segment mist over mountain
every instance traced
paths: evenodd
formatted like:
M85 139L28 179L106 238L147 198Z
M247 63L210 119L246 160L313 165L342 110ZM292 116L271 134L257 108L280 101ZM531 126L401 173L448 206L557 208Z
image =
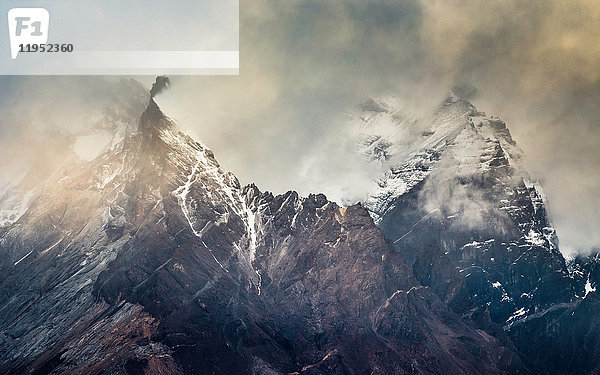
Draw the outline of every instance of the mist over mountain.
M547 209L561 238L563 254L589 253L600 246L600 235L597 231L600 181L597 171L600 107L600 54L598 48L600 13L593 0L536 0L528 2L467 0L429 1L414 0L380 1L368 6L359 1L257 0L250 6L240 6L240 57L245 73L235 77L170 77L179 90L165 91L156 101L189 133L211 145L220 155L220 161L246 183L261 181L263 187L281 194L292 186L306 196L310 191L324 191L332 200L361 199L365 192L334 183L328 177L337 173L336 182L351 174L356 187L373 177L348 169L345 160L360 164L349 151L351 140L344 137L344 115L371 95L396 95L418 116L431 114L453 87L477 87L477 94L469 99L479 109L498 116L510 124L512 135L526 153L529 173L542 181L549 200ZM75 128L89 121L113 88L100 77L5 77L0 77L3 91L0 95L0 169L13 176L33 162L12 156L23 148L36 150L49 134ZM138 77L149 88L156 77ZM325 157L332 162L326 166L319 161ZM270 147L269 156L260 151Z
M211 149L182 132L177 123L163 112L145 88L132 80L114 82L116 95L79 136L49 137L51 150L61 150L47 163L37 165L21 179L14 179L0 194L0 370L4 373L100 374L105 373L188 374L197 373L306 374L353 373L556 374L595 373L599 368L597 256L580 257L566 262L547 211L544 190L527 174L523 154L502 119L485 115L465 99L452 94L427 116L414 114L395 98L369 98L346 123L352 151L370 180L361 204L341 205L316 192L305 196L293 191L275 195L252 184L243 187L234 175L222 169ZM98 133L108 134L102 148L88 161L73 146L82 138Z
M531 175L541 180L550 199L548 208L562 243L561 251L568 253L587 252L600 245L600 235L596 229L600 220L600 200L595 192L600 189L600 177L597 172L600 107L600 56L598 49L600 14L596 2L589 0L563 1L557 0L511 1L447 0L427 1L415 0L364 2L352 0L327 2L310 0L281 2L273 0L258 0L250 7L240 7L240 44L245 73L238 77L173 77L173 81L185 95L180 95L174 90L159 99L162 107L198 138L210 144L220 155L221 162L244 182L260 181L266 189L284 193L291 184L304 194L321 190L338 202L343 195L342 187L327 179L335 173L339 182L349 174L344 159L359 164L347 152L350 141L345 137L345 115L370 96L397 96L419 117L432 114L453 87L463 85L477 87L477 95L469 99L478 109L500 117L509 124L513 137L527 154L528 169ZM201 116L206 120L201 127L184 125ZM371 177L354 173L353 180L358 185ZM266 148L278 155L274 158L259 151ZM358 198L362 192L352 191L351 198ZM321 162L327 157L336 167ZM208 103L208 109L197 102ZM249 153L237 152L241 147Z
M546 210L546 197L540 185L531 179L525 168L525 157L502 120L479 111L467 100L451 95L437 110L430 120L423 122L406 112L393 98L371 99L363 107L363 111L355 120L360 128L358 149L376 165L382 166L384 171L365 204L375 222L412 265L414 274L421 283L430 287L455 311L463 315L477 307L487 312L491 321L501 326L526 363L530 363L534 373L593 373L599 365L594 359L598 308L595 291L596 256L579 257L567 263L560 250L557 236ZM488 332L499 332L488 326Z
M522 366L513 348L451 311L433 292L418 283L401 253L396 252L361 206L340 207L321 194L302 197L291 191L277 197L252 185L242 188L234 175L223 171L208 148L186 136L151 98L136 127L91 162L64 163L28 193L32 197L22 202L18 212L8 217L0 231L2 309L1 368L4 373L232 373L350 372L371 370L377 373L404 372L433 372L444 366L457 365L455 373L503 373ZM3 203L24 192L23 187L7 191Z

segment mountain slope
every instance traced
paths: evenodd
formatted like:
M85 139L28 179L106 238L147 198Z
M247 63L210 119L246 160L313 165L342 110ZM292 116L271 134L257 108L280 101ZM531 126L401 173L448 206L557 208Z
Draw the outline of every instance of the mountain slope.
M524 367L510 347L464 320L415 279L403 256L395 251L361 206L340 207L320 194L302 198L293 192L278 196L261 192L253 185L242 188L234 175L223 171L208 148L180 132L151 99L136 129L91 162L65 165L40 184L24 214L0 229L0 371L4 373L157 373L166 374L217 373L437 373L442 367L452 374L493 373L519 373Z
M506 339L501 327L526 359L541 373L586 373L598 366L596 333L598 310L593 307L593 296L582 302L583 284L576 282L558 248L558 240L546 213L543 192L531 179L523 167L523 156L503 121L480 112L468 101L451 95L427 121L407 115L393 99L371 99L354 122L360 127L359 150L386 171L365 203L376 223L413 266L413 273L423 285L429 285L455 312L470 315L477 323L479 314L488 311L494 324L482 323L481 327L500 339ZM582 328L590 325L590 333ZM578 320L569 318L578 314Z

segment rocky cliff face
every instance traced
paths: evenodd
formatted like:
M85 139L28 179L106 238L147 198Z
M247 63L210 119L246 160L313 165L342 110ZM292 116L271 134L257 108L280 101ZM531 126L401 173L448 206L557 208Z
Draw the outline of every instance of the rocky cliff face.
M0 229L0 372L4 373L70 374L131 373L189 374L196 373L314 374L323 373L439 373L517 373L526 371L511 344L493 336L472 321L461 317L445 303L454 293L452 287L446 296L434 282L421 282L396 248L374 224L367 210L360 206L340 207L319 194L300 198L294 191L276 197L252 185L242 188L234 175L223 171L208 148L178 131L176 126L151 99L136 129L89 163L65 163L35 187L30 198Z
M596 250L586 255L580 255L568 260L567 265L575 281L576 294L581 297L585 297L590 293L596 292L596 288L600 279L600 252Z
M66 151L27 174L22 181L1 190L0 213L0 372L12 374L281 374L411 374L594 373L600 371L600 304L595 290L599 279L597 254L565 261L545 209L543 192L523 168L523 156L503 121L479 112L467 101L451 95L428 120L407 115L393 99L371 99L354 120L359 129L359 149L383 174L363 204L342 208L319 193L303 198L293 191L276 196L253 185L242 187L235 176L222 170L210 149L181 132L139 85L128 80L88 133L107 132L112 135L103 152L87 163L72 152L73 138L64 136L48 143Z
M466 100L451 95L428 121L406 115L393 99L371 99L354 122L360 127L359 150L386 171L365 204L377 224L412 265L414 276L424 285L430 286L454 311L471 317L483 329L503 340L509 337L536 373L587 373L597 367L597 310L594 306L595 295L581 300L593 288L587 280L593 281L594 263L575 262L570 273L558 248L558 242L545 210L543 191L531 179L523 167L523 153L517 146L503 121L478 111ZM486 323L480 319L488 314L492 321ZM576 268L581 270L579 279L586 278L583 282L577 280Z

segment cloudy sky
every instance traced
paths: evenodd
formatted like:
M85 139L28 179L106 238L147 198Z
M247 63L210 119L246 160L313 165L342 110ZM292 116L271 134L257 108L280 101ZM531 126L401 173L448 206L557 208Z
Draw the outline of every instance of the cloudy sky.
M440 103L452 85L468 83L480 90L473 102L477 107L506 121L516 141L526 152L530 172L542 181L564 253L600 246L600 168L600 7L593 0L547 1L485 0L310 1L259 0L240 3L240 76L171 77L172 88L158 98L159 104L187 130L212 148L225 169L233 171L243 183L254 181L261 187L278 193L294 188L304 194L322 190L333 200L345 195L360 197L362 183L372 177L355 167L362 162L351 155L345 120L349 112L370 96L395 95L416 113L426 113ZM51 108L51 103L71 103L82 119L89 104L94 102L96 79L45 79L49 84L28 98L23 89L36 90L31 78L2 79L2 86L17 94L0 96L0 106L5 115L0 124L0 144L16 143L25 130L13 131L20 115L27 115L30 123L42 120L23 108L33 100L44 100L44 108ZM70 113L46 111L43 118L45 132L73 127ZM149 88L154 77L139 77Z

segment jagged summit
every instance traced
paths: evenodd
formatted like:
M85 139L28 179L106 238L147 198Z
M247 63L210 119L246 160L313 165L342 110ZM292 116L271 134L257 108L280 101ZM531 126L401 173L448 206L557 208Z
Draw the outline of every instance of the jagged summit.
M147 107L140 117L138 129L141 132L147 134L152 133L158 130L167 129L171 129L176 127L176 125L169 117L164 114L160 108L156 103L153 98L150 98L149 102Z
M34 190L31 197L0 230L0 372L68 374L144 373L179 374L212 373L258 374L389 373L517 374L573 372L573 362L592 372L597 363L599 301L595 291L600 272L597 257L571 265L577 280L568 274L538 188L520 166L522 155L503 121L479 112L468 100L450 96L427 121L408 114L395 99L373 99L366 103L356 120L360 130L358 147L383 174L364 206L340 207L320 193L303 197L293 190L279 196L259 190L253 183L242 188L234 175L222 170L210 149L186 135L144 94L137 132L131 132L90 162L62 166Z
M516 144L504 122L477 110L474 105L467 100L450 95L429 119L423 119L409 113L393 99L372 99L363 108L363 112L354 120L359 130L358 141L358 150L374 161L384 166L384 174L378 182L365 204L371 212L376 222L392 207L394 199L408 192L420 183L435 170L445 170L449 176L453 171L456 177L464 177L476 175L483 176L488 172L499 173L505 168L506 176L519 176L530 181L521 161L523 153Z
M501 326L520 351L543 373L569 373L574 370L564 363L552 362L555 357L564 356L586 368L597 365L578 353L575 346L568 346L574 340L582 340L581 328L586 324L596 325L596 315L589 310L596 301L593 260L578 260L571 264L571 274L559 249L557 236L546 210L542 188L530 177L524 166L524 154L512 137L506 124L498 118L481 112L467 99L472 93L452 93L428 119L415 119L390 100L374 99L354 121L359 126L358 149L383 172L364 203L376 223L412 265L415 276L422 283L429 286L456 311L468 315L474 306L489 314L491 321ZM491 334L502 330L491 325L487 328ZM579 313L583 321L571 317Z
M304 198L292 191L279 196L262 192L254 185L242 188L235 177L221 169L210 150L177 129L152 99L139 120L139 129L87 164L55 171L51 180L43 184L24 214L0 233L0 373L161 373L166 374L225 373L243 374L320 372L328 374L333 367L345 374L372 368L374 373L434 373L438 368L459 365L456 374L507 373L521 362L507 346L463 321L429 290L417 282L401 254L397 253L361 206L340 207L320 193ZM422 360L415 363L415 352Z
M144 143L156 143L162 131L170 129L176 129L176 123L164 114L155 101L154 98L170 86L170 79L166 76L158 76L150 91L150 96L148 104L141 116L139 120L138 131L143 133Z

